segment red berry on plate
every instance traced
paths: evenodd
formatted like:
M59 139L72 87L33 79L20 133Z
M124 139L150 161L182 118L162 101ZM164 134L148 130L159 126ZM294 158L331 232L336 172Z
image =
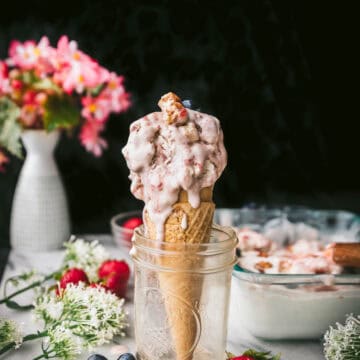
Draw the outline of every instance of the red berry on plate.
M231 358L231 360L255 360L255 358L251 356L246 355L242 355L237 357Z
M122 227L127 228L125 229L133 230L137 227L143 224L143 222L141 218L139 217L134 217L125 221L122 225Z
M83 282L87 284L90 283L86 274L82 269L76 268L72 268L68 270L62 275L62 276L60 280L60 287L61 289L65 289L67 285L67 284L71 283L74 284L78 284L79 282Z
M99 269L98 270L98 275L100 279L104 279L110 276L116 275L116 276L124 282L128 282L130 275L130 269L128 265L125 261L121 260L106 260L108 261L103 262Z

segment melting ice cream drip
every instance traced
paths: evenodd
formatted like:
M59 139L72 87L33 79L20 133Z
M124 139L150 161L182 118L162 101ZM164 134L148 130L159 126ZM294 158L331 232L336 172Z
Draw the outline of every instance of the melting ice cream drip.
M209 115L185 108L178 97L174 93L169 93L160 98L159 105L162 111L149 114L134 122L130 127L130 133L127 145L122 150L130 170L131 190L135 197L145 202L145 209L152 222L156 225L158 241L163 239L164 225L172 211L172 207L178 200L181 190L188 192L188 201L193 208L197 208L200 204L200 192L202 188L213 186L221 174L226 165L227 157L223 142L223 135L218 118Z
M182 219L181 222L181 228L184 230L186 230L188 225L187 222L187 217L186 213L183 213Z

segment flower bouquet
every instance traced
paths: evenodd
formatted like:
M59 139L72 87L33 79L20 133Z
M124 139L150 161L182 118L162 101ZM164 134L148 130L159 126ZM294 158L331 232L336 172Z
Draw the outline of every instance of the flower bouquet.
M33 251L58 248L70 236L70 223L65 192L53 155L53 151L58 141L60 130L70 131L79 128L79 139L84 148L98 157L108 145L101 135L111 113L121 113L130 107L129 95L124 86L124 77L106 69L88 55L81 51L75 41L71 41L65 36L61 36L56 47L51 46L47 37L43 37L38 43L34 41L12 41L9 48L9 58L0 62L0 172L4 171L9 159L4 150L21 158L22 152L21 139L27 151L26 161L20 174L13 201L10 230L11 244L13 248Z
M106 69L88 55L81 51L75 41L69 41L68 36L62 36L59 40L56 48L51 46L47 37L42 37L38 44L32 40L22 43L15 40L11 42L9 49L9 58L4 61L0 61L0 147L4 148L14 155L21 157L21 150L20 137L22 129L43 129L48 132L58 129L72 129L80 125L79 137L82 145L96 156L100 156L107 145L101 134L111 113L120 113L128 109L130 105L129 95L126 91L124 85L124 77ZM3 151L0 155L0 170L7 161Z

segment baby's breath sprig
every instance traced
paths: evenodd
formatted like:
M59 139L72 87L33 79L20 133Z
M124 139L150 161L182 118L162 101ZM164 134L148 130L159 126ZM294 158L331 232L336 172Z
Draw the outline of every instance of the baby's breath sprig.
M58 297L52 293L45 293L36 300L34 312L36 318L43 321L46 329L55 328L61 324L79 336L83 338L85 346L97 346L109 342L116 335L125 336L124 330L127 326L126 315L123 308L124 300L119 298L115 295L101 287L87 287L82 282L77 285L69 284L64 292L62 297Z
M6 280L4 288L4 298L0 299L0 304L6 304L10 308L20 310L28 310L33 308L32 304L28 305L21 305L16 302L12 299L18 295L32 289L34 289L40 286L50 279L52 279L58 275L58 271L52 273L45 276L39 274L34 270L29 272L25 272L19 275L10 278ZM8 295L7 292L9 283L15 287L20 287L18 286L23 285L23 287L19 289Z
M124 300L100 287L87 287L82 282L77 285L69 284L61 297L57 297L53 294L45 293L36 300L34 312L35 316L38 320L43 321L48 336L44 342L42 357L53 356L66 360L75 359L77 354L84 348L91 348L102 345L109 342L117 335L124 336L126 327L128 326L125 312L123 308Z
M23 340L23 339L19 325L14 321L12 320L0 318L0 349L4 348L5 346L9 346L11 343L11 347L15 347L16 348L20 347Z
M110 258L109 254L103 246L96 240L91 242L87 242L82 239L76 239L76 237L72 236L69 241L64 244L65 248L65 254L63 262L63 266L68 268L72 268L74 267L83 269L86 273L91 283L92 282L96 282L98 280L98 276L97 271L100 265L106 260Z
M8 279L4 288L4 297L0 300L0 304L5 304L11 308L21 310L27 310L32 308L32 305L21 305L14 301L13 298L20 294L44 285L48 280L58 280L66 269L76 267L83 269L91 282L95 282L98 280L97 271L102 262L110 258L110 256L103 246L96 241L88 242L82 239L78 239L74 236L72 236L69 241L64 244L65 252L61 267L57 270L47 275L42 275L32 271L21 274ZM10 294L7 294L8 284L11 284L17 287L25 284L25 286L16 290Z
M325 340L324 347L324 352L326 360L356 360L360 359L360 316L349 315L346 320L344 325L337 323L336 326L338 327L332 327L325 333L324 340Z
M48 359L53 358L57 358L65 360L71 360L76 358L82 351L82 343L81 339L73 334L70 330L60 325L52 329L49 330L45 339L42 345L42 349L43 353L36 357L34 360L38 360L43 358Z
M43 338L42 353L33 360L56 358L67 360L76 359L83 349L88 349L108 343L117 335L124 336L128 325L127 316L123 308L124 300L100 287L89 287L82 283L75 285L70 283L60 298L53 293L44 292L35 300L33 313L36 319L43 322L44 330L35 334L24 336L22 341L28 341ZM16 347L18 343L21 344L21 338L15 330L11 332L14 336L8 337L9 329L16 329L12 321L7 320L6 331L2 333L0 328L0 355Z

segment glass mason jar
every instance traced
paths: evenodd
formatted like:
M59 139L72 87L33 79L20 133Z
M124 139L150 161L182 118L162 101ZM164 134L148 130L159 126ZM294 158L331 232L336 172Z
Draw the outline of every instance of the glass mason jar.
M159 242L145 237L143 226L134 231L132 254L135 264L135 329L138 360L223 360L225 356L228 310L232 268L236 261L235 250L237 242L236 235L232 229L215 225L212 229L209 243L198 244L174 243Z

